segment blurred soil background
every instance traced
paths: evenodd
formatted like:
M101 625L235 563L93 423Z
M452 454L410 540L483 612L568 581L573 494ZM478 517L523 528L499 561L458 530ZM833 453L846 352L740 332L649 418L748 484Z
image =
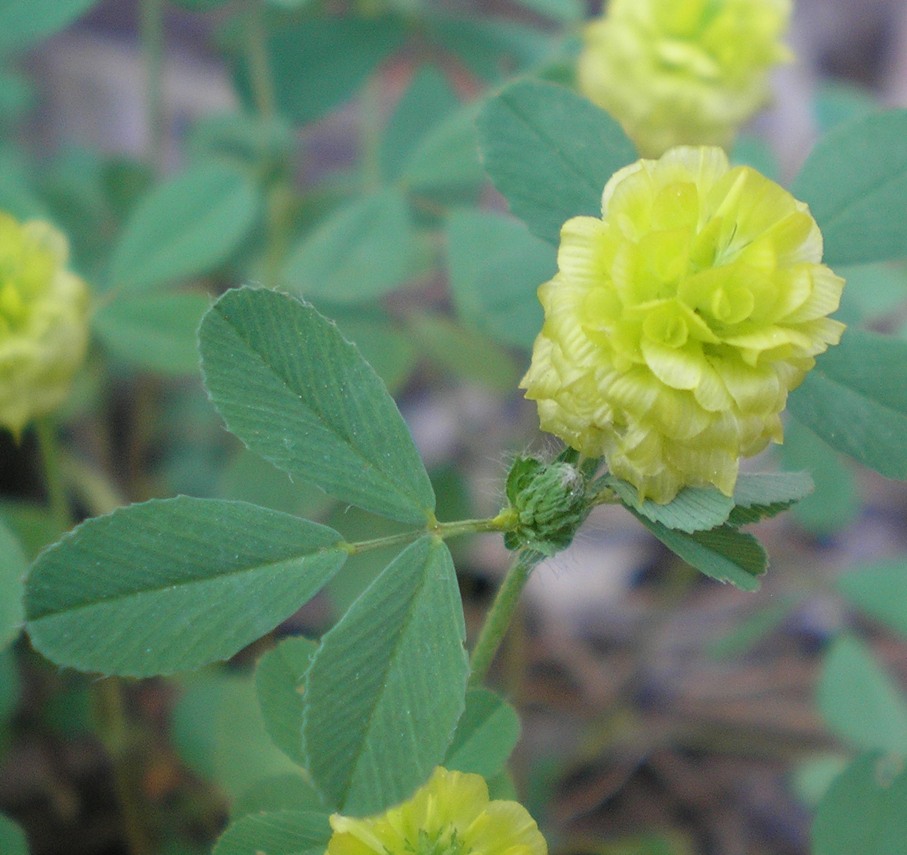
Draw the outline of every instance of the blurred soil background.
M832 590L835 575L858 564L907 554L907 489L846 464L841 477L855 477L862 505L842 511L842 525L834 532L788 513L757 528L773 563L760 593L748 594L712 582L683 567L624 512L612 507L596 511L570 550L540 566L528 588L521 626L513 633L492 677L523 713L523 738L514 761L515 780L556 853L688 853L698 855L802 855L809 850L810 797L821 787L822 770L835 768L837 748L816 711L815 688L824 645L844 626L858 629L903 685L907 687L907 656L894 635L862 622ZM102 747L84 724L90 719L83 679L44 663L20 641L24 691L0 765L0 808L27 828L34 855L125 855L114 778ZM141 157L147 148L143 60L136 39L140 11L135 0L105 0L70 30L42 44L23 59L37 83L41 102L27 129L31 146L42 152L70 144ZM907 3L903 0L798 0L792 40L799 62L778 73L776 103L755 125L769 140L788 176L798 167L816 135L812 104L817 88L833 81L865 87L886 105L907 105ZM496 512L514 435L532 441L535 413L515 392L509 402L470 386L438 386L437 377L424 377L401 392L400 405L428 462L468 472L467 486L475 514ZM134 771L152 812L178 817L181 844L167 853L203 852L226 818L224 800L181 761L170 738L173 684L153 679L130 685L127 713L144 740ZM168 5L164 95L167 113L167 167L178 167L186 131L197 118L235 107L228 70L211 43L217 15L196 15ZM457 553L471 633L475 631L508 560L498 538L478 538ZM302 131L307 181L355 158L355 102ZM0 467L5 494L40 498L40 477L31 469L32 445L17 447L4 435ZM327 628L329 609L315 601L280 631L317 633ZM405 84L409 68L404 57L382 67L388 112ZM476 13L522 14L505 2L476 3ZM226 442L212 414L214 444ZM481 88L460 72L462 90Z

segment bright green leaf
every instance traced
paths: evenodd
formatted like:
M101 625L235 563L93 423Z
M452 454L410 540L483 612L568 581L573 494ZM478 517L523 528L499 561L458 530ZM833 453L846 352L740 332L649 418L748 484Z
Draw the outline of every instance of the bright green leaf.
M406 34L401 19L389 16L364 18L326 16L303 20L293 25L283 24L268 36L267 45L271 77L275 84L277 105L282 114L298 124L307 124L352 97L378 65L400 46ZM238 85L250 101L251 84L244 58L237 66Z
M812 855L903 855L907 838L907 774L901 761L870 754L859 756L833 783L818 807L812 831Z
M721 635L709 644L708 650L710 655L717 658L726 658L740 655L747 652L777 628L803 600L792 597L782 597L777 601L766 604L734 623L729 630L723 631Z
M545 82L525 80L511 85L487 103L478 117L479 140L485 167L496 187L507 199L514 214L524 220L534 234L552 243L558 243L561 227L568 218L580 215L601 216L601 196L606 182L615 171L637 159L637 152L616 121L590 102L566 88Z
M823 797L835 779L849 766L849 759L840 754L822 754L807 759L798 763L795 768L791 777L791 783L793 791L798 799L809 807L814 809Z
M19 701L20 693L20 681L14 653L11 649L0 650L0 729L14 711Z
M200 160L216 155L226 155L255 166L270 161L277 161L290 157L296 141L293 129L281 117L267 117L241 112L234 112L204 116L193 126L188 141L188 146L192 155Z
M852 470L845 460L803 424L792 419L785 426L784 443L780 451L785 467L806 470L810 473L815 486L813 493L794 505L792 511L800 525L814 533L825 534L841 529L854 518L859 509L859 500Z
M903 145L907 132L907 110L892 110L855 119L832 130L817 143L793 184L792 193L807 203L823 234L826 262L832 266L887 260L907 256L907 219L903 215L903 203L907 188L907 147Z
M24 832L20 829L18 825L4 815L0 814L0 851L5 855L29 855L26 838Z
M815 367L789 399L788 406L791 413L831 446L852 456L865 465L888 477L907 478L907 444L903 441L907 432L907 384L903 383L904 367L907 363L907 342L868 332L850 329L846 332L840 344L819 357Z
M739 473L733 496L734 507L728 520L731 525L738 526L756 522L761 519L777 515L811 494L814 488L812 479L807 472L785 472L781 473Z
M274 744L266 732L251 674L209 669L177 677L182 690L173 710L172 729L173 742L182 759L199 774L213 782L232 798L242 797L260 783L264 785L276 776L298 775L300 771ZM295 808L308 810L312 804L300 801ZM291 786L297 793L300 788Z
M411 153L428 130L457 108L459 100L443 72L431 66L425 66L418 70L407 89L398 102L382 137L379 152L379 161L382 175L387 182L398 180Z
M309 771L330 806L350 815L370 815L408 798L442 760L463 709L468 666L463 644L465 636L462 608L454 570L446 545L426 536L400 554L350 608L338 624L325 635L307 676L304 737L309 757Z
M389 188L370 195L360 197L336 210L303 239L290 253L281 275L282 284L288 289L314 299L321 298L339 303L354 303L371 301L402 284L415 273L420 254L417 239L405 199L399 190Z
M320 797L302 769L294 773L277 774L258 779L239 795L231 807L231 816L236 819L243 815L282 810L294 810L324 812Z
M232 823L218 840L212 851L212 855L298 855L312 851L320 853L324 851L332 834L326 813L282 810L243 817Z
M482 335L458 326L447 319L437 315L419 315L410 319L410 329L421 350L430 360L453 376L484 387L506 392L515 389L520 375L516 363L509 353Z
M133 210L113 250L108 277L110 287L127 290L141 290L207 273L222 263L235 251L257 220L260 208L259 192L249 175L224 163L208 161L194 166L155 188Z
M402 186L418 195L436 196L444 200L447 196L476 191L483 180L484 174L479 158L475 126L475 106L470 104L463 107L432 127L422 136L406 161L400 179Z
M815 117L820 133L824 134L842 124L879 112L880 106L871 91L841 80L819 80L814 105Z
M302 766L307 765L302 740L303 701L302 695L304 679L312 656L317 648L316 642L300 637L284 639L278 646L264 654L259 661L255 673L256 689L266 729L274 743L290 758Z
M489 690L482 688L474 688L467 691L465 707L442 765L449 769L478 774L489 779L502 771L520 735L520 723L518 715L511 705Z
M418 358L414 344L387 314L373 307L336 306L326 312L337 324L343 336L354 344L392 393L404 385L417 365Z
M543 324L543 311L536 295L539 285L549 280L557 271L555 251L550 244L530 234L523 223L496 213L476 210L461 210L450 214L446 228L447 256L452 294L457 311L465 322L505 344L530 349Z
M23 581L27 568L27 562L21 546L6 524L0 521L0 651L10 643L18 634L22 626L24 616L22 600L23 596Z
M767 571L767 556L758 541L752 536L727 525L706 531L687 533L669 528L658 522L650 520L629 506L631 511L660 541L681 558L696 569L708 576L722 582L730 582L739 588L749 591L757 590L760 584L758 577Z
M458 18L437 16L428 21L428 31L443 48L455 54L475 74L487 81L496 81L511 76L519 71L538 64L551 52L553 43L551 37L537 29L498 18Z
M865 613L885 624L895 631L907 637L907 563L903 560L894 560L859 568L839 577L837 581L837 588L848 601Z
M885 321L903 305L907 299L907 272L902 265L883 264L867 264L850 267L836 267L835 272L847 281L842 297L842 308L857 313L859 317L866 317L873 320Z
M98 0L29 0L25 3L20 0L0 0L0 53L24 50L33 43L64 29L95 5Z
M561 22L570 23L578 21L585 15L585 4L579 0L517 0L518 4L532 11Z
M26 582L26 612L31 641L50 660L82 670L137 676L171 673L229 657L273 628L311 598L342 565L347 553L337 545L341 536L327 527L244 503L179 497L121 508L110 515L89 520L39 556Z
M285 471L311 481L339 499L403 522L422 524L435 504L430 482L403 420L379 378L336 327L299 299L271 291L243 288L225 293L204 318L199 334L206 385L228 428L256 452Z
M107 304L93 316L93 325L101 340L112 354L123 361L143 369L170 374L196 373L199 361L196 334L201 318L212 302L206 295L191 293L166 293L133 296L125 295Z
M834 642L824 661L817 691L817 701L819 709L830 730L838 737L864 750L879 750L907 754L907 696L895 685L868 648L854 637L844 636Z
M688 533L712 529L723 524L728 518L734 505L733 499L724 495L714 487L687 487L680 491L672 501L666 504L660 504L647 499L640 503L637 489L629 483L609 474L606 479L606 483L618 496L624 505L628 507L637 515L642 516L667 528Z

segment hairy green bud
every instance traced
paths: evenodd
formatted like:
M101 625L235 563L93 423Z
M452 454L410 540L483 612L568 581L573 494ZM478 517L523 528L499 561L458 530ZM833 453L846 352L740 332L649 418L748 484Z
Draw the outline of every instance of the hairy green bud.
M586 479L583 473L571 463L562 460L546 463L531 457L521 457L516 460L508 476L506 490L508 500L517 520L515 528L505 534L505 544L510 550L527 549L549 556L563 550L571 543L576 532L591 510L586 491Z

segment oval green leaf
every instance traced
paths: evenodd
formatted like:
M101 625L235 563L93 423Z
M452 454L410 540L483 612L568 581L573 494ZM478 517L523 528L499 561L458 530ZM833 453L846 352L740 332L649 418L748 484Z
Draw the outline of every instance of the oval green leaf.
M108 277L110 287L131 290L145 289L209 272L223 262L235 251L257 220L261 206L258 190L248 174L224 163L207 162L191 168L152 190L137 206L130 216L113 250Z
M907 774L902 761L873 754L859 756L832 784L818 806L812 833L812 855L902 855L907 838Z
M724 495L714 487L685 487L670 503L660 504L647 499L640 503L637 489L627 482L617 478L609 474L604 481L617 495L623 504L636 514L670 529L688 533L712 529L726 522L734 506L733 499Z
M907 386L904 382L904 368L907 363L907 342L873 333L851 329L846 332L840 344L819 357L815 367L789 399L788 406L790 412L833 448L848 454L867 466L888 477L907 478Z
M5 855L29 855L26 838L24 832L20 829L18 825L4 815L0 815L0 851Z
M733 496L734 507L728 519L729 523L735 527L756 522L763 519L777 515L811 494L815 488L812 479L807 472L784 472L780 473L739 473Z
M313 298L321 298L339 303L355 303L371 301L401 285L414 274L421 254L406 202L401 192L395 189L385 189L374 194L360 197L336 210L290 252L281 276L283 286L292 291Z
M311 481L339 499L403 522L422 524L435 505L431 483L401 415L378 377L353 346L342 337L335 326L298 299L272 291L244 288L225 293L205 316L200 329L200 344L206 387L229 428L251 449L287 472Z
M27 562L22 548L17 539L4 523L0 521L0 650L7 646L18 634L22 626L24 614L23 609L23 582L27 568Z
M708 576L722 582L729 582L742 590L755 591L760 587L759 576L767 571L768 561L765 551L753 536L726 525L709 530L689 533L668 528L661 523L649 519L628 505L630 511L663 543L673 552L696 569Z
M848 601L868 615L880 621L903 636L907 637L907 568L907 561L896 560L859 568L839 577L837 581L837 588Z
M830 730L838 737L863 750L881 750L907 755L907 697L893 682L866 646L855 638L845 635L835 641L825 659L817 691L818 707Z
M24 4L21 0L0 0L0 53L23 50L33 43L65 28L95 5L98 0L30 0Z
M791 187L793 194L807 203L824 236L826 264L838 265L880 261L907 256L907 219L903 215L903 205L907 187L907 147L903 144L907 134L907 110L892 110L859 118L835 128L817 143Z
M443 763L446 768L463 772L479 774L486 778L492 778L502 771L520 735L520 720L514 708L496 694L484 688L473 688L468 691L464 709Z
M637 159L636 150L615 120L592 103L566 88L545 82L527 80L512 84L488 102L479 115L477 124L485 168L498 190L507 198L512 212L525 221L531 231L542 239L558 244L561 227L567 219L580 215L601 216L601 197L605 184L614 172Z
M309 18L294 25L281 24L267 38L267 56L275 88L278 109L283 115L299 124L306 124L322 116L352 96L381 62L397 49L406 36L403 21L393 16L347 17L333 15ZM242 58L237 67L237 82L247 101L251 101L252 84L247 64Z
M542 326L544 313L536 295L537 288L557 273L556 255L550 244L530 234L524 225L518 221L493 212L462 210L450 214L446 228L447 258L452 294L457 311L465 322L505 344L530 349Z
M110 353L122 361L142 369L169 374L195 373L198 368L197 331L201 318L210 305L211 299L203 294L189 293L166 293L160 294L124 295L101 308L93 317L94 329Z
M304 767L307 762L302 740L304 679L317 645L314 641L302 637L286 639L262 656L257 665L255 675L256 690L266 730L273 741L290 759Z
M323 853L332 834L327 814L323 813L287 810L281 810L242 817L230 825L214 846L212 855L297 855L312 852Z
M465 632L462 609L453 564L445 544L426 536L405 549L353 604L341 621L324 636L307 675L304 735L312 778L330 806L349 815L374 814L409 797L443 759L456 724L463 710L468 667L464 646Z
M243 503L181 497L130 506L84 523L38 557L27 579L25 602L28 629L35 647L53 662L86 671L146 677L195 668L212 661L226 659L279 624L315 594L342 565L347 554L336 531L298 518Z

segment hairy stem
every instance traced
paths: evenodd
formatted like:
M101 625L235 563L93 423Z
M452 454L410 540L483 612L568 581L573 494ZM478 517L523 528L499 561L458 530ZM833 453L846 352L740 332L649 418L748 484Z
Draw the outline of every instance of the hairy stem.
M471 671L469 682L473 686L480 685L486 676L494 657L506 634L516 609L520 595L534 567L542 557L537 553L524 551L519 554L509 570L487 615L472 653L470 665Z

